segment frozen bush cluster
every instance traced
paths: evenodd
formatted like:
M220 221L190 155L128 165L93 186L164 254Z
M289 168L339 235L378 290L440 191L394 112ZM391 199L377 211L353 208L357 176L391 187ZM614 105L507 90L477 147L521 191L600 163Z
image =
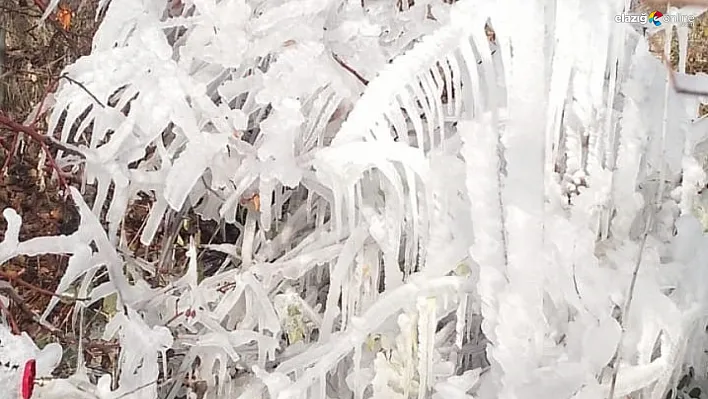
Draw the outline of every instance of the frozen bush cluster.
M11 210L4 211L9 227L0 248L1 262L21 254L64 253L71 259L57 290L90 299L74 305L77 324L88 307L110 299L117 303L103 336L121 343L117 373L93 377L81 362L72 378L43 382L34 393L39 398L337 398L536 399L665 398L689 367L700 377L708 371L705 330L708 317L706 212L699 192L705 187L708 124L697 115L701 97L677 92L670 84L669 72L633 26L614 22L626 3L618 0L460 0L451 4L436 0L124 0L99 2L104 18L90 54L69 67L51 103L50 127L73 152L60 154L61 165L83 172L84 185L70 192L82 219L74 235L18 241L19 217ZM151 197L151 209L138 238L144 246L157 239L160 226L186 211L236 227L239 233L232 243L212 244L193 238L187 245L187 266L151 264L128 247L122 222L139 193ZM677 78L706 85L702 77L684 75L688 27L677 27L680 58ZM198 253L212 250L228 254L220 268L204 273ZM669 11L697 16L706 10L693 7ZM42 318L50 316L60 299L53 299ZM151 284L159 271L165 283ZM200 384L186 384L186 374Z

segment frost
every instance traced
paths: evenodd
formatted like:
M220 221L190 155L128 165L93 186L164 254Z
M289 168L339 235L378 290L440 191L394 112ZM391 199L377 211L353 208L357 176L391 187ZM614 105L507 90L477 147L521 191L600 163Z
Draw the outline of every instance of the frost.
M670 75L631 26L612 22L626 4L617 0L595 2L543 0L366 2L213 0L127 1L109 3L91 55L80 59L64 72L86 87L60 82L48 128L85 155L83 187L96 187L90 206L77 188L70 191L82 221L75 234L18 241L22 218L10 208L3 211L8 226L0 246L0 262L22 255L65 254L71 257L56 293L89 298L72 309L77 321L91 305L115 297L117 304L103 335L120 342L119 371L92 381L82 367L73 377L37 387L37 397L176 398L191 394L185 376L204 383L203 398L510 399L636 397L662 399L688 366L705 374L706 258L706 121L696 116L705 76L684 74L688 31L679 28L679 71ZM153 202L139 241L143 245L171 245L163 236L174 232L187 257L153 262L125 244L125 215L140 194ZM216 243L181 231L181 217L189 212L237 232ZM204 250L223 255L218 265L206 265ZM61 298L53 297L41 318L49 320ZM704 9L684 8L670 12L700 15ZM43 373L55 363L37 359ZM27 358L37 348L11 356Z

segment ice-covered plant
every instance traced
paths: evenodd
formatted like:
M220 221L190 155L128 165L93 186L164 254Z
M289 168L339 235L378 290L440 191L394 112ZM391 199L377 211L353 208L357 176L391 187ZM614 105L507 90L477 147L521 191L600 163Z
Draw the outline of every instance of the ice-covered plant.
M663 397L689 366L702 376L708 372L703 354L706 310L703 226L694 215L705 180L705 124L697 116L699 97L675 92L662 62L649 52L645 36L613 17L629 10L626 2L563 0L362 1L126 0L100 3L106 14L90 54L70 66L54 98L49 125L73 151L58 157L63 166L81 170L90 207L76 188L71 191L82 221L75 234L18 242L19 219L7 210L8 228L0 248L0 261L20 254L63 253L72 256L57 293L78 287L77 315L100 300L117 300L104 335L121 343L117 373L91 382L81 364L75 376L38 387L39 397L176 398L187 394L209 398L577 398ZM143 245L155 241L161 225L188 210L239 229L234 241L215 245L192 236L183 270L176 262L149 263L127 245L122 222L139 192L151 198L151 210L139 237ZM219 251L228 256L217 270L203 271L198 251ZM687 27L678 27L680 69L685 69ZM704 9L671 7L670 12L699 15ZM189 388L186 376L199 381L201 389ZM165 268L161 281L147 278Z
M60 361L62 354L61 346L57 344L50 344L40 350L26 333L19 335L14 335L6 325L0 325L0 383L3 388L3 397L28 399L32 397L35 383L37 378L48 377Z

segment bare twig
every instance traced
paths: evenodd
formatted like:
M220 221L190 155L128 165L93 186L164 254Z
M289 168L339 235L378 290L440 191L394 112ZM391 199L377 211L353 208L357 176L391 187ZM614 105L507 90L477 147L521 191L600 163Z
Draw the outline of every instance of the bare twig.
M0 292L4 292L9 297L22 312L29 316L31 320L47 331L62 342L70 344L78 344L79 340L72 336L67 335L61 330L47 321L42 319L29 308L26 302L16 291L10 284L0 284ZM81 342L86 349L93 348L106 350L109 349L113 349L120 346L117 342L101 341L91 340L84 338Z
M68 185L64 176L64 171L59 167L50 151L49 145L60 147L57 143L48 138L48 136L41 134L32 126L23 125L13 120L0 111L0 126L4 126L13 131L26 134L40 145L43 151L47 154L47 158L50 165L56 172L61 186L66 189ZM63 151L69 148L61 148Z
M103 108L105 108L105 106L91 91L86 88L84 84L72 78L66 74L60 75L60 79L65 79L72 83L76 84L83 90L99 105Z
M0 300L0 310L2 310L10 324L11 330L13 334L18 334L21 332L20 331L12 314L6 306L2 300Z
M344 62L338 55L332 52L332 56L337 63L354 76L365 85L369 85L369 81L362 76L361 74L345 63Z
M16 151L19 140L19 134L15 134L13 138L13 140L8 151L7 157L6 157L5 161L2 166L2 169L0 169L0 175L1 175L7 171L13 158Z
M164 231L169 233L164 235L160 257L156 269L156 277L158 282L162 272L167 272L166 266L173 253L174 248L174 244L181 229L184 217L187 212L187 207L186 203L179 212L170 211L171 217L167 223Z
M164 326L168 326L177 319L183 315L185 314L183 313L185 312L182 311L178 312L165 322Z
M31 127L35 127L37 123L44 114L45 112L42 111L46 100L50 92L56 88L58 82L56 80L52 80L47 85L43 94L39 105L37 109L37 113L33 119L29 126Z
M638 254L635 262L626 298L619 321L618 321L622 330L616 350L610 364L613 370L608 399L614 399L614 395L620 366L620 361L622 354L622 348L625 336L626 328L626 322L631 306L639 270L642 262L644 251L653 220L650 214L646 223L645 230L638 250Z
M46 10L47 6L46 2L42 0L34 0L34 4L43 12Z
M28 289L41 294L48 296L52 296L57 297L64 301L74 302L79 301L88 301L89 298L80 298L67 295L62 295L42 288L25 281L18 276L18 275L6 272L7 271L0 270L0 277L1 277L9 282L14 283Z

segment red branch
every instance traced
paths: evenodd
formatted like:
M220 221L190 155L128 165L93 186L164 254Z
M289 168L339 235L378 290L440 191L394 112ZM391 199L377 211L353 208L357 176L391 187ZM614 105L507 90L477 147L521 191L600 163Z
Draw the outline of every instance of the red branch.
M39 8L40 8L43 13L46 9L47 7L47 4L42 0L34 0L34 4Z
M45 87L45 90L42 96L42 99L37 109L37 113L33 119L33 120L29 126L34 128L40 119L45 113L43 110L46 99L51 91L55 90L57 88L59 79L52 81Z
M48 137L38 132L34 126L27 126L19 123L13 120L0 111L0 124L13 131L26 134L33 140L37 142L41 146L42 150L46 153L48 161L51 167L56 171L61 188L66 189L68 185L64 176L64 171L58 166L54 157L51 153L49 146L47 145ZM8 156L14 156L11 152Z
M52 291L47 290L32 284L20 278L19 275L4 271L0 269L0 277L12 283L25 287L25 288L43 295L57 297L65 301L84 301L89 299L87 298L76 298L65 295L58 294Z

